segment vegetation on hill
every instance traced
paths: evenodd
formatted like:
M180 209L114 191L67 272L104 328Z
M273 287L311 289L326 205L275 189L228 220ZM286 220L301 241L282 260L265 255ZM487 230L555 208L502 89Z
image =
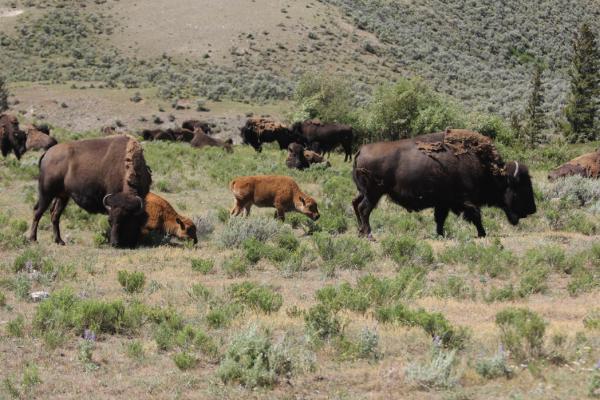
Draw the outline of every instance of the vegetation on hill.
M373 0L322 0L327 3L341 7L357 27L374 33L387 45L391 62L433 83L435 89L454 96L472 109L506 115L524 109L529 89L528 85L535 63L546 66L546 101L548 109L556 116L561 112L566 99L568 84L568 68L572 52L570 40L583 22L587 21L594 32L600 30L600 3L580 0L566 2L558 0L493 1L445 0L403 1Z

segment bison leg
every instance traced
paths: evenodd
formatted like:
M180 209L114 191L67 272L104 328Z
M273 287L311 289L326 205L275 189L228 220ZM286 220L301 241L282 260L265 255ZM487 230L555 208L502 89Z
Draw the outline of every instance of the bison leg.
M280 219L282 222L285 221L285 210L282 208L277 208L275 213L275 217L276 219Z
M480 209L478 207L468 204L470 205L465 205L463 216L465 220L475 225L478 233L478 237L485 237L486 233L484 228L482 224L481 213Z
M362 228L363 223L362 221L360 213L358 208L364 197L363 193L359 193L352 201L352 205L356 216L359 228L359 232Z
M434 210L434 218L436 223L436 227L437 233L440 236L444 236L444 227L445 221L449 213L449 208L437 207Z
M230 212L230 215L235 216L239 216L244 208L239 200L235 199L234 201L234 205Z
M373 239L371 232L370 221L370 215L373 210L376 206L381 196L374 198L369 198L366 194L358 206L358 210L360 214L362 222L362 226L359 232L359 236L366 236L370 239Z
M37 241L37 235L38 225L41 218L48 208L52 202L53 198L47 197L40 193L39 199L34 208L34 216L29 237L29 241Z
M55 243L61 245L65 245L65 243L61 237L59 224L60 222L60 218L69 201L69 196L60 196L62 197L57 197L53 205L51 213L51 219L53 226L54 237Z
M250 214L250 212L252 205L252 203L249 203L244 207L245 211L245 215L247 218Z

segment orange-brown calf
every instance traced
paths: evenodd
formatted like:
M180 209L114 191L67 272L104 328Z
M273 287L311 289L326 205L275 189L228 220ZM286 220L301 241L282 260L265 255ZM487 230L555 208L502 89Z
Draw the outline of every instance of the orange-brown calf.
M197 238L196 227L193 222L189 218L179 215L169 203L161 197L153 193L148 193L145 199L145 212L149 215L146 224L142 230L142 235L146 236L150 231L157 230L177 237L181 239L190 239L197 243Z
M302 192L295 181L291 178L286 176L248 176L244 177L239 177L230 182L230 189L234 195L235 201L234 207L231 211L231 215L240 215L244 209L248 216L252 205L259 207L272 207L276 208L275 217L284 220L286 212L295 211L303 214L314 220L319 218L319 214L316 201L311 197Z

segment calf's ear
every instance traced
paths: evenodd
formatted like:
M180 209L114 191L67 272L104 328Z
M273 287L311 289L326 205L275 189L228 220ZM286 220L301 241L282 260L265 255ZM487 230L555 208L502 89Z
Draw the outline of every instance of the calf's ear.
M302 197L300 197L300 200L304 206L306 206L306 202L304 198Z
M179 224L179 225L182 230L185 230L185 225L181 219L180 218L176 218L176 223Z

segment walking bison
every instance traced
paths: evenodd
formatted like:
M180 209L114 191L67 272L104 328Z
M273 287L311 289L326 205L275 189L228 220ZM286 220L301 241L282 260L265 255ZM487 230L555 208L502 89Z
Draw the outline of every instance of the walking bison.
M59 144L49 149L39 160L40 171L38 181L38 201L34 208L34 215L29 238L32 242L37 240L37 231L39 220L52 203L51 217L55 243L64 245L60 232L60 217L70 199L87 212L108 214L111 228L110 233L110 244L117 247L136 247L141 229L145 223L144 203L143 198L148 194L151 183L151 173L145 162L142 149L138 141L131 137L122 135L105 138L84 140Z
M511 224L516 225L521 219L536 212L531 180L526 166L517 162L504 163L490 139L477 133L463 130L449 130L445 132L435 133L398 141L363 145L355 157L352 175L359 193L352 202L359 226L359 234L372 238L369 217L381 197L386 195L394 202L411 211L433 208L438 235L444 235L444 223L450 211L463 217L476 226L479 238L486 235L481 219L480 206L498 207L503 210Z
M341 145L344 151L345 155L344 161L352 161L352 152L353 134L352 127L348 125L338 124L324 124L319 121L311 120L301 122L296 122L291 126L290 131L293 136L301 136L303 142L312 150L322 154L329 153Z
M284 125L270 119L259 117L261 118L252 118L248 119L245 125L241 129L241 135L243 144L247 144L253 147L257 152L261 152L263 143L277 142L282 150L287 149L290 144L295 142L302 143L302 138L298 135L293 133Z

